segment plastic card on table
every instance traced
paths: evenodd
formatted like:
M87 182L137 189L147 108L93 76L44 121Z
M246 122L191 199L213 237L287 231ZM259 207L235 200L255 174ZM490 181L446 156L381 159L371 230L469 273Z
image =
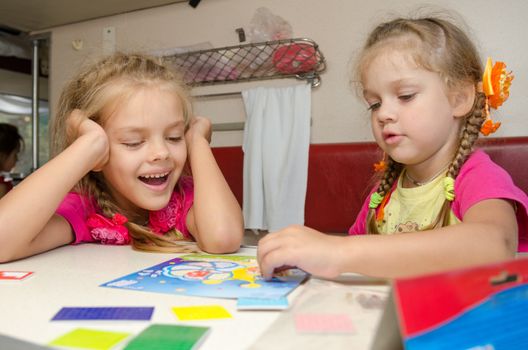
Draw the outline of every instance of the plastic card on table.
M355 329L353 322L348 314L332 313L300 313L295 316L295 321L297 332L314 333L353 333Z
M353 343L353 349L367 349L370 345L377 324L382 313L382 308L389 289L386 285L360 285L354 280L349 283L315 279L310 279L301 293L290 302L290 308L282 312L275 322L262 334L250 348L252 350L272 349L276 350L297 349L349 349ZM320 324L324 317L328 321L333 321L328 326ZM365 303L364 300L381 300L383 303Z
M281 297L279 298L239 298L237 301L237 309L240 310L283 310L287 309L289 305L287 297Z
M219 305L206 305L202 306L193 306L177 307L173 307L172 310L180 320L204 320L211 319L232 318L232 315L223 307Z
M50 342L49 345L67 347L98 350L105 350L110 349L130 335L129 333L97 330L90 329L78 328L59 337Z
M18 281L23 280L33 275L33 272L27 271L0 271L0 281Z
M181 350L188 350L197 349L201 344L209 331L209 327L182 326L176 325L154 324L147 328L128 343L124 350L158 350L162 349Z
M77 320L150 320L154 309L153 307L63 307L52 319L52 321Z

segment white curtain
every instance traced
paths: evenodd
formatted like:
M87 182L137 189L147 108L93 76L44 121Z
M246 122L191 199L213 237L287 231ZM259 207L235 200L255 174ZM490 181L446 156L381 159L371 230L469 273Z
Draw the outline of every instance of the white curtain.
M243 197L243 210L246 228L274 231L281 229L290 224L304 224L304 208L306 192L308 164L308 153L310 138L311 87L308 83L294 86L274 88L259 87L242 91L247 117L245 125L243 146L244 154Z

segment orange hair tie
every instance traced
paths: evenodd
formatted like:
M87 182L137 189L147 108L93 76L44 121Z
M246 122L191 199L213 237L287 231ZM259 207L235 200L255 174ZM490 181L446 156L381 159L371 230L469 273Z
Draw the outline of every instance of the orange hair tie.
M387 169L387 165L385 160L386 156L385 152L384 152L381 160L373 164L374 170L376 172L383 172Z
M376 215L376 220L379 221L383 220L384 216L384 209L388 200L390 196L389 195L385 195L381 203L380 202L380 206Z

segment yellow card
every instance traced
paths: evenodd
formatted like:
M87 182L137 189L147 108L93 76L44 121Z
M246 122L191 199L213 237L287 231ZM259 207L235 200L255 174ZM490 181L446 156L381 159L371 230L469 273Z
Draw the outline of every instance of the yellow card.
M172 310L180 320L199 320L210 319L231 318L232 316L224 307L217 305L210 305L206 306L199 306L177 307L173 307Z
M80 328L78 328L55 339L48 344L58 346L82 348L83 349L108 350L130 335L129 333L102 331Z

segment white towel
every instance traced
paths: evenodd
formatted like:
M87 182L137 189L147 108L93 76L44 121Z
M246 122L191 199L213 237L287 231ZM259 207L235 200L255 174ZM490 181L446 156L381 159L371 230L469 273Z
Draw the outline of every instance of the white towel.
M244 154L243 195L243 210L246 228L275 231L292 224L304 224L304 209L307 183L308 155L310 136L311 87L308 83L289 87L271 88L261 87L242 91L247 117L245 125L243 146Z

